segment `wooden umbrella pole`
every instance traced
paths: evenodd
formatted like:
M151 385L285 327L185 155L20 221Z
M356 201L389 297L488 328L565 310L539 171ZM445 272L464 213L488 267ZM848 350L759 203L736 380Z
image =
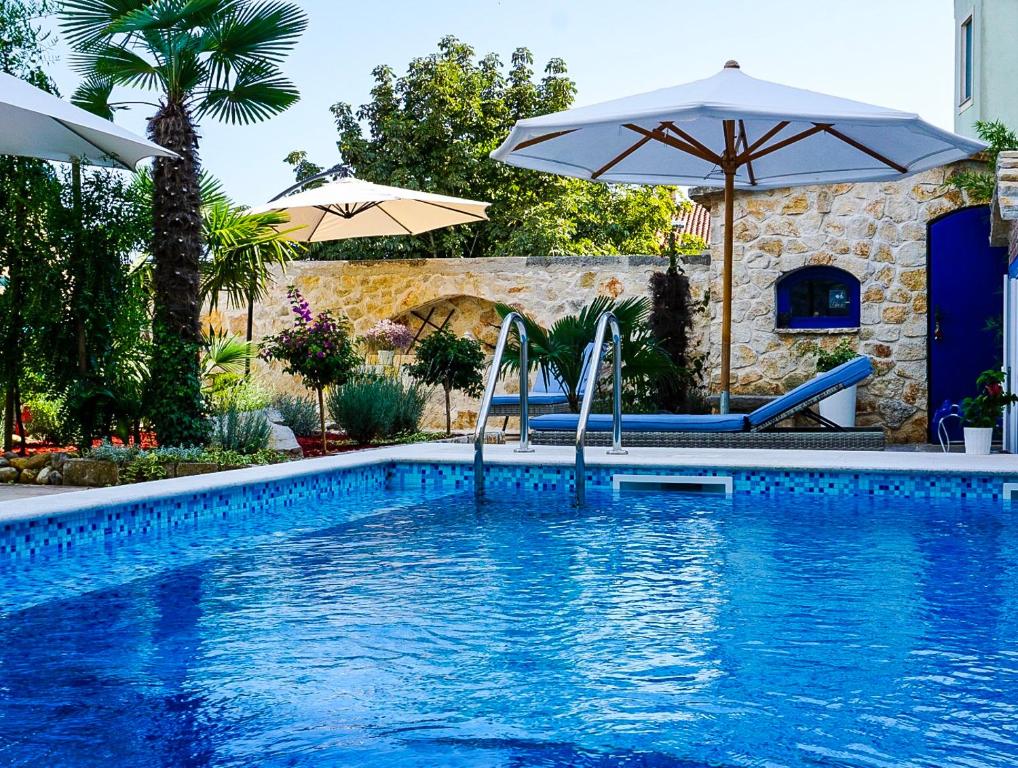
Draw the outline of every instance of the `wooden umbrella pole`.
M720 413L725 414L730 413L731 336L732 308L733 235L734 208L734 169L725 170L725 187L724 198L725 210L724 233L724 244L722 314L721 352Z

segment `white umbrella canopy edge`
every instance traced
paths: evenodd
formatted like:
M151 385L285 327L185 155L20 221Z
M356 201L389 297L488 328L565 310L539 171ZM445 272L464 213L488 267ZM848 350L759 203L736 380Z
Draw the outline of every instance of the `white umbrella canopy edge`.
M970 156L986 148L986 144L934 127L916 115L753 78L742 72L737 62L729 61L720 73L700 81L520 121L490 157L510 165L606 183L723 186L725 206L720 388L722 413L728 412L730 390L733 235L733 203L735 189L759 190L815 184L893 180Z
M414 235L449 226L487 220L486 209L491 203L470 200L421 191L377 184L352 178L343 178L317 187L292 194L252 208L251 213L277 211L286 213L289 221L279 227L290 239L306 242L317 242L375 236Z
M62 162L81 160L91 165L120 168L133 171L142 160L149 157L178 157L174 153L115 124L78 107L9 74L0 72L0 154L22 156Z

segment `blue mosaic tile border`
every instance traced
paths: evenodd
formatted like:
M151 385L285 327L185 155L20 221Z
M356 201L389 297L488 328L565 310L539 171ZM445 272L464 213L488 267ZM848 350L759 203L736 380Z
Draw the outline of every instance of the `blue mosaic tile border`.
M115 540L186 527L193 528L211 521L240 516L253 509L263 509L267 506L285 507L353 492L392 489L448 493L473 487L472 464L424 463L378 464L188 494L0 524L0 561L28 558L41 552L64 551L83 544ZM924 498L947 498L1002 501L1004 483L1018 483L1018 476L800 470L765 470L718 468L619 467L588 467L587 480L589 488L610 488L613 474L718 476L731 477L735 495L786 496L852 495ZM489 464L486 469L488 489L568 493L573 488L572 466L514 466Z
M339 494L385 489L388 485L389 466L373 465L365 467L345 469L317 475L305 475L278 481L257 482L240 486L83 510L76 512L8 523L0 525L0 560L23 559L44 551L65 550L85 544L144 535L157 531L170 531L184 527L193 528L214 520L220 520L241 515L252 509L263 509L267 506L283 508Z
M914 498L950 498L995 501L1003 500L1003 484L1018 482L1018 476L938 474L833 470L769 470L726 468L705 468L589 467L586 472L588 488L610 488L614 474L666 475L677 474L701 477L732 477L734 494L769 496L784 495L807 496L829 495L906 496ZM574 486L574 469L567 466L542 466L520 467L489 464L486 468L486 486L495 489L528 490L542 492L569 492ZM401 464L393 467L391 478L394 487L445 490L467 488L474 482L472 465L425 464Z

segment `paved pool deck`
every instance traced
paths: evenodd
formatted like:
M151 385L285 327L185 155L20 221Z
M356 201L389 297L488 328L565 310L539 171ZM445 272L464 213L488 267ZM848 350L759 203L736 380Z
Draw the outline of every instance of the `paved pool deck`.
M33 489L29 486L10 486L17 497L0 496L0 523L28 519L188 493L206 492L235 486L384 463L473 463L473 445L465 443L421 443L345 453L338 455L216 473L98 489ZM632 448L625 456L608 455L603 447L588 448L585 454L587 466L664 467L678 469L698 467L743 469L816 470L1018 476L1018 455L996 454L987 456L918 452L808 451L744 449ZM517 453L513 444L484 446L485 462L501 465L573 466L575 459L574 448L538 445L531 453Z

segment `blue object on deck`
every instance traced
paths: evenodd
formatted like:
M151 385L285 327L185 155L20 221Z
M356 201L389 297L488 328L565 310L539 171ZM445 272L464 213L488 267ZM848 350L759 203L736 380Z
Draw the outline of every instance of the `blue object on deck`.
M827 392L833 393L863 381L872 373L872 364L868 357L860 356L816 377L748 414L622 414L622 431L635 432L681 432L726 433L741 432L774 423L784 415L790 415L806 403ZM553 414L540 416L530 421L531 428L536 431L576 431L578 420L577 414ZM611 430L611 416L607 414L592 414L588 423L588 430L596 432Z

